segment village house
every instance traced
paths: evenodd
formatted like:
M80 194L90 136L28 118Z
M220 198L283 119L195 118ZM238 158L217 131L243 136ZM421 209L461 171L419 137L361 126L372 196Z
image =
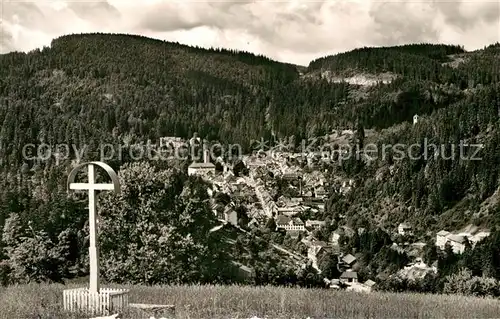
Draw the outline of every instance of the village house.
M324 210L325 201L323 199L315 198L310 198L305 200L304 200L302 204L305 206L314 207L316 207L321 210Z
M204 159L203 163L201 163L193 162L188 168L188 175L204 175L208 173L216 174L215 173L215 165L211 163L209 159L210 157L209 152L208 150L204 150Z
M318 198L322 198L322 199L326 198L328 194L326 190L322 186L315 189L315 197Z
M353 255L349 254L345 255L347 256L342 257L341 261L346 265L346 266L351 267L355 264L357 259Z
M353 291L357 292L370 293L372 290L375 284L375 282L371 280L368 280L364 283L356 282L348 283L348 287L345 289L348 291Z
M211 163L196 163L196 162L191 164L188 168L188 175L204 175L208 173L216 174L215 173L215 167L216 166Z
M436 246L442 250L444 250L447 243L451 245L454 253L459 254L464 252L467 240L473 248L475 244L489 235L489 233L485 232L478 233L476 236L471 236L473 235L467 233L455 234L442 230L436 234Z
M305 231L305 228L304 224L300 218L291 218L287 216L282 215L278 215L276 219L277 230L279 229L283 229L287 231Z
M171 147L175 149L176 149L183 146L185 144L183 139L180 137L161 137L159 140L159 146L162 147Z
M294 216L298 214L303 211L302 207L298 206L287 206L285 207L278 207L277 209L277 213L280 215L291 216L289 217Z
M398 227L398 234L403 236L406 235L411 235L412 233L412 226L406 223L400 223Z
M350 270L346 270L346 271L342 273L339 279L340 281L340 283L346 284L353 283L357 283L358 281L358 277L357 272Z
M255 215L250 221L247 226L250 227L254 227L258 228L264 225L265 225L266 221L266 217L263 215Z
M437 273L437 268L434 266L430 267L423 262L421 258L417 258L414 263L409 263L409 264L398 271L397 274L400 278L423 279L428 274L433 273Z
M447 236L451 233L449 232L444 230L440 230L436 235L436 246L440 248L443 251L448 240Z
M460 235L456 235L452 234L447 237L454 253L457 254L461 254L464 252L465 248L465 244L467 240L467 237Z
M238 225L238 217L237 213L232 207L228 206L224 207L222 204L218 203L213 203L211 206L213 212L217 219L218 219L236 226Z
M321 227L326 225L327 224L323 221L315 220L307 220L305 224L307 228L317 229L321 228Z
M300 218L293 218L292 221L294 229L291 230L305 231L305 226L303 222Z

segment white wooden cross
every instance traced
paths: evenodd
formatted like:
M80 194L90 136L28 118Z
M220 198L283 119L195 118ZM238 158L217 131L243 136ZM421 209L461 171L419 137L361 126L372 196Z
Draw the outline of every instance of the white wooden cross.
M97 237L96 218L96 191L103 190L111 190L118 194L120 193L120 186L118 177L115 171L107 164L100 162L90 162L88 163L80 164L72 170L68 177L67 185L68 189L77 190L88 190L89 194L89 221L90 243L89 248L90 270L90 283L89 290L90 292L99 293L100 289L99 284L99 253L98 246L96 242ZM100 184L96 183L96 166L103 168L111 178L112 182L111 184ZM88 166L88 183L75 183L74 181L77 174L83 166Z

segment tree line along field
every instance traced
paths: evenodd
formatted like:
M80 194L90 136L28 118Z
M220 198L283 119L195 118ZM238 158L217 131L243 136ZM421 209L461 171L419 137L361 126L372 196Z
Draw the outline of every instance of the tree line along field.
M500 313L500 301L493 299L443 295L374 293L368 294L352 292L342 292L331 290L273 287L227 286L209 285L145 286L119 286L130 289L130 303L174 304L176 308L175 313L164 317L187 318L249 318L253 317L264 318L335 318L496 318ZM73 285L45 284L30 284L0 288L0 319L27 318L89 318L82 315L64 313L62 309L62 290ZM131 311L123 314L123 318L150 318L151 314Z

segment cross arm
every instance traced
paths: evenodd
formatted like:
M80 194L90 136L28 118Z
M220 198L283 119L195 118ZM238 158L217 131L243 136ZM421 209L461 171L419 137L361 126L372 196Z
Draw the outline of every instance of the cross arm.
M114 190L114 184L98 184L78 183L71 183L69 186L70 189L75 190Z
M73 169L70 173L67 180L67 188L73 190L109 190L113 191L117 194L121 193L120 192L120 185L118 177L115 171L108 165L102 162L90 162L86 163L80 164ZM105 170L112 181L112 184L95 184L95 165ZM89 171L88 174L89 183L75 183L75 179L78 172L83 166L88 166Z

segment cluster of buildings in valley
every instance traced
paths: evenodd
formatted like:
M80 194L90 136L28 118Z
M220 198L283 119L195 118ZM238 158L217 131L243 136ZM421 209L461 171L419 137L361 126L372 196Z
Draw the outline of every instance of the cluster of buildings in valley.
M340 245L339 241L342 236L351 237L356 233L361 234L365 229L353 229L347 226L340 226L329 235L328 242L316 240L312 235L314 231L322 228L327 223L323 220L326 200L334 192L345 195L356 186L352 179L327 179L319 169L304 169L304 165L315 165L309 156L304 161L302 154L282 153L270 155L263 152L240 158L249 174L234 174L233 165L226 163L220 158L213 160L205 147L202 162L194 161L188 168L188 175L198 175L211 183L212 187L209 191L211 198L213 212L221 221L240 227L237 205L244 206L248 218L246 227L263 227L270 219L274 219L276 230L285 232L293 238L301 237L307 251L307 259L311 262L313 267L320 271L318 263L326 256L334 255L338 257L338 265L341 275L338 279L324 280L332 288L346 287L350 290L370 292L376 283L370 280L363 283L358 282L356 257L350 254L344 255L340 252ZM427 265L420 259L425 243L411 243L398 244L394 243L391 249L407 253L414 261L400 270L400 275L409 278L422 278L428 273L437 271L435 267ZM443 230L436 234L435 246L443 250L449 244L456 254L463 253L468 242L473 247L490 233L486 231L453 233ZM392 235L407 237L414 234L412 224L400 223ZM223 204L216 200L217 194L225 194L229 201ZM278 180L285 181L288 188L285 192L277 186ZM168 142L173 144L183 142L176 139Z
M339 289L341 284L347 286L347 290L352 290L364 292L370 292L376 283L370 280L363 283L358 282L358 276L355 270L358 268L356 257L350 254L344 256L340 251L339 240L341 236L352 237L356 233L361 234L364 230L362 227L355 230L347 226L342 226L331 233L328 243L317 241L310 238L301 240L308 248L308 258L312 261L314 266L319 262L326 252L334 252L339 258L339 266L344 268L342 274L339 279L327 280L331 288ZM395 274L397 277L409 279L422 279L429 273L438 273L437 265L427 265L422 259L425 243L421 242L410 243L405 241L403 244L392 243L391 249L406 254L412 261ZM443 251L446 247L446 245L450 245L455 254L460 254L464 253L467 241L472 249L482 240L489 236L490 232L485 230L481 230L476 227L468 226L463 231L453 233L443 230L437 233L435 243L436 247ZM392 236L403 236L407 239L414 234L412 226L408 223L401 223L394 232L390 232Z
M274 218L277 226L277 230L282 230L294 237L308 228L313 229L319 228L324 222L320 220L302 220L296 216L309 209L316 215L321 215L325 208L325 200L329 197L328 186L331 190L333 185L328 185L325 176L317 170L311 170L306 174L301 167L298 155L289 153L273 153L259 152L253 155L241 157L242 164L248 169L248 176L236 177L233 171L233 164L226 163L220 158L213 160L207 147L202 144L197 145L202 148L203 161L193 161L188 168L188 175L194 175L201 176L214 185L212 193L223 192L234 198L244 196L247 201L246 206L251 226L261 226L269 218ZM277 178L288 181L291 189L296 195L292 197L281 196L278 200L274 200ZM213 206L214 212L219 218L232 223L238 220L233 207L222 208ZM350 191L354 184L352 180L337 181L335 191L345 194ZM163 138L160 144L164 145L168 144L175 146L183 142L176 138ZM188 143L198 142L195 140Z

